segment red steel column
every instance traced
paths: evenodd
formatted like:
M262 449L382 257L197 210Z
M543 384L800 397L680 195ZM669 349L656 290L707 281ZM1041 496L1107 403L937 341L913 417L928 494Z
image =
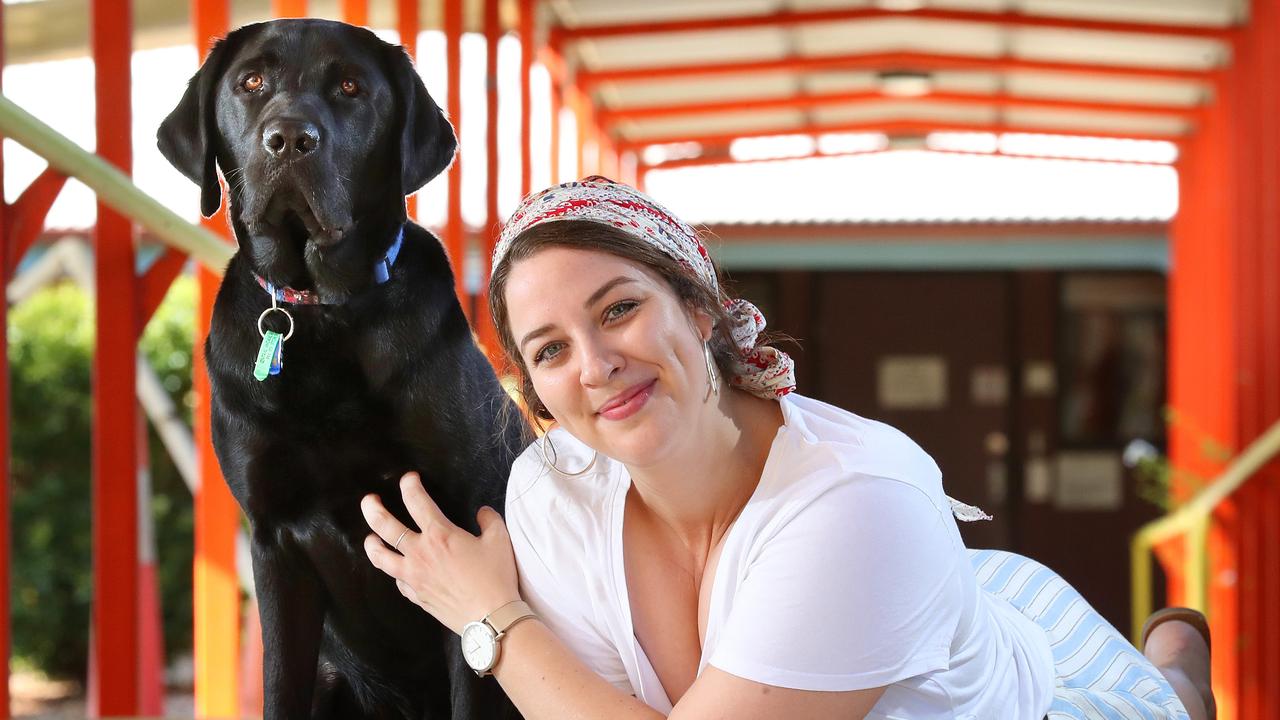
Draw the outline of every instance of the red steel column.
M549 155L551 166L550 184L554 185L560 183L563 176L563 169L561 165L561 120L560 116L564 105L563 93L561 81L553 77L551 82L550 97L550 130Z
M96 344L93 365L93 551L92 666L96 672L88 701L88 713L95 717L139 714L138 586L136 441L137 411L135 381L137 342L135 319L138 307L132 222L98 201L95 237L96 297ZM95 0L91 5L91 34L95 71L96 143L97 154L129 175L131 171L131 72L132 2L125 0L110 2Z
M290 18L305 17L307 14L307 0L273 0L272 5L272 13L277 18Z
M1169 404L1177 418L1169 426L1169 453L1174 465L1200 477L1213 478L1225 467L1204 454L1205 438L1229 447L1239 447L1235 324L1238 311L1233 292L1237 279L1233 250L1237 237L1233 220L1237 217L1233 144L1232 81L1225 73L1215 81L1215 96L1195 137L1184 144L1179 162L1179 210L1171 225L1171 269L1168 286ZM1210 620L1217 646L1224 650L1213 654L1213 673L1221 717L1232 717L1239 691L1237 654L1242 571L1235 500L1218 511L1211 533ZM1169 604L1182 604L1182 566L1165 564L1170 583ZM1196 488L1175 486L1175 496L1185 501ZM1161 558L1181 558L1181 548Z
M498 77L498 46L503 34L500 15L499 0L484 0L483 17L486 51L486 223L481 234L484 244L480 256L483 280L478 294L473 324L482 348L495 367L500 367L502 352L488 308L487 282L491 271L489 264L501 226L498 189L499 165L499 141L498 124L499 106Z
M355 25L363 26L368 25L368 0L341 0L341 6L340 10L343 21Z
M200 264L196 271L198 281L193 356L193 388L196 400L192 421L200 484L194 496L195 520L195 553L193 561L193 636L195 671L195 714L197 718L234 717L239 711L241 641L240 586L236 568L235 543L241 513L221 473L211 439L211 393L204 355L204 341L208 334L214 300L221 277ZM229 0L193 0L194 39L202 59L215 41L230 29ZM213 217L201 220L201 225L231 241L224 206ZM248 637L245 643L261 655L261 637ZM246 685L260 686L261 678Z
M533 60L537 53L535 20L536 0L519 0L518 7L519 24L518 33L521 49L520 73L521 149L521 196L527 195L532 189L531 82L531 73Z
M420 27L419 5L418 0L397 0L397 28L401 43L412 60L416 61L418 35ZM416 219L418 208L418 199L415 193L407 198L407 214L410 219ZM454 119L456 132L461 130ZM450 119L454 117L451 112Z
M469 319L471 309L464 282L466 257L465 232L462 215L462 163L465 155L459 143L459 151L447 173L448 191L447 212L444 235L445 244L454 272L456 293ZM444 31L446 47L447 85L446 113L459 133L462 126L461 101L461 51L460 46L463 33L463 0L444 0Z
M11 584L10 577L10 492L9 473L10 455L9 432L10 407L9 392L9 367L7 345L7 301L0 303L0 720L10 720L9 667L11 650L10 627L11 612L10 601ZM10 241L8 206L3 200L4 182L4 164L3 143L0 141L0 287L7 288L10 277L8 258ZM0 81L3 76L4 60L4 7L0 2ZM4 88L0 82L0 92Z

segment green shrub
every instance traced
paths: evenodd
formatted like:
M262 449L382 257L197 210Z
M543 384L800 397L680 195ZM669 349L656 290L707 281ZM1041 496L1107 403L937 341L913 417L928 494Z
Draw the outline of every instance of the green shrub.
M16 660L53 676L83 678L87 664L88 623L92 589L91 560L91 410L90 377L94 331L92 299L70 283L44 289L10 311L8 332L11 381L12 565L13 653ZM171 657L191 648L191 562L193 543L193 512L191 495L153 430L149 430L152 497L166 654ZM184 276L175 283L145 331L140 347L188 422L190 418L191 361L195 283Z

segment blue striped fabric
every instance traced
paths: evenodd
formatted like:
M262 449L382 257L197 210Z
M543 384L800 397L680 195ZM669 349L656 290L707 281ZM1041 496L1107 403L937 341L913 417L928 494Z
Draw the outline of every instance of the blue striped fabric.
M990 550L970 550L970 559L980 585L988 592L1002 598L1045 630L1048 636L1055 663L1056 685L1054 699L1048 714L1049 720L1186 720L1188 716L1172 689L1159 671L1103 618L1065 580L1036 561L1009 552Z

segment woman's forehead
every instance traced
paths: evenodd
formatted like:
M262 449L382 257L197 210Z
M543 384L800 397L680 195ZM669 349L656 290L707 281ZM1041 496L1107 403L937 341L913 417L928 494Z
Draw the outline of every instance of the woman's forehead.
M510 298L520 294L538 295L549 293L559 296L580 292L588 296L601 285L621 275L647 283L660 282L661 278L656 272L640 263L620 256L598 250L553 246L538 251L513 263L506 286L506 294Z

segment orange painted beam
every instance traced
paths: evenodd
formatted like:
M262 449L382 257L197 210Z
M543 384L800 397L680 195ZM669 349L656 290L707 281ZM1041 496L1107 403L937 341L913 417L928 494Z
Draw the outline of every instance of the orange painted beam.
M272 0L272 13L275 18L298 18L307 16L307 0Z
M553 77L550 90L550 122L549 155L551 171L550 181L552 185L560 183L563 176L563 169L561 165L561 115L564 104L562 85Z
M66 176L51 167L45 169L36 179L32 181L15 202L9 207L5 217L4 231L7 238L3 264L7 276L11 277L22 258L42 232L48 212L67 180Z
M729 16L720 16L641 23L624 23L555 28L555 35L559 40L568 41L649 34L661 34L753 28L782 27L810 24L824 24L871 20L904 19L992 24L1018 29L1033 28L1153 35L1232 41L1236 33L1234 28L1135 22L1033 15L1016 11L990 12L928 8L909 10L894 10L861 7L853 8L784 11L776 13Z
M447 171L448 192L446 221L444 231L445 246L454 271L455 291L469 320L472 309L465 286L465 265L466 255L465 232L462 214L462 164L466 155L459 143L459 149L454 161ZM456 131L460 131L463 123L461 111L461 43L463 32L463 0L444 0L444 31L446 51L447 83L446 113Z
M368 0L341 0L341 5L340 10L343 21L355 25L363 26L368 25Z
M0 332L0 490L0 553L0 658L5 659L0 665L0 720L11 720L9 691L11 646L11 551L10 464L10 391L7 328L8 302L0 303L0 328L5 328L6 332ZM8 287L13 265L7 260L14 255L10 251L12 241L8 229L10 222L10 207L0 196L0 287ZM3 92L4 44L4 5L0 2L0 92ZM0 178L4 177L4 146L0 142Z
M420 9L418 0L397 0L396 4L397 12L397 31L399 35L401 44L405 49L410 58L416 62L417 47L420 24ZM418 198L416 193L407 198L407 214L410 220L416 219L418 212ZM455 116L450 114L456 128L461 128Z
M849 92L691 103L665 103L600 111L600 121L608 127L629 120L787 109L806 109L882 103L915 104L940 102L968 107L997 107L1003 109L1046 109L1113 113L1165 119L1174 118L1195 123L1200 117L1200 108L1181 106L1158 106L1127 103L1089 102L1056 98L1026 97L993 94L940 91L917 97L895 97L876 90Z
M972 123L948 121L899 120L825 125L808 124L803 126L766 128L728 133L702 134L680 134L626 139L619 142L619 149L639 151L649 145L691 142L706 143L730 142L738 138L795 135L816 135L836 133L875 132L890 134L925 134L933 132L976 132L1045 134L1078 137L1093 137L1180 142L1183 136L1100 131L1039 125L1016 125L1004 123Z
M188 258L186 253L168 246L140 278L139 301L136 333L140 336L159 305L163 300L174 280L181 272Z
M92 717L141 715L141 686L161 678L141 678L138 527L136 355L137 351L136 316L138 289L135 274L133 222L99 199L94 233L96 300L94 304L96 335L92 371L92 517L93 579L91 619L92 635L87 713ZM90 36L94 66L96 153L129 177L132 172L132 116L130 104L117 99L130 97L133 17L132 2L96 0L90 3Z
M192 499L195 516L193 574L194 713L196 718L222 718L238 716L240 692L239 672L241 651L262 654L261 636L248 634L241 648L241 589L236 569L235 538L242 515L223 477L213 448L211 432L211 391L203 354L220 277L201 265L196 270L197 283L192 374L195 402L192 417L199 485ZM203 58L214 41L228 31L230 23L229 0L192 0L194 41ZM232 244L224 203L213 217L200 220L202 226ZM262 707L260 692L255 699L259 714Z
M602 83L649 82L656 80L736 74L750 74L774 72L806 72L834 70L915 70L924 71L953 70L1007 73L1024 72L1042 72L1098 75L1143 81L1160 81L1208 83L1211 78L1211 71L1183 69L1122 66L1083 62L1048 61L1004 57L996 58L923 52L888 52L884 53L859 53L801 57L797 56L776 59L637 67L624 67L594 71L583 69L578 72L577 81L582 87L590 89Z
M733 165L808 159L843 157L898 152L891 148L859 150L824 153L817 151L794 156L770 158L735 159L725 153L673 160L653 165L639 165L637 172L641 174L654 170L663 170L713 165ZM965 155L988 157L1002 157L1109 164L1169 167L1168 163L1144 161L1089 158L1082 158L1003 152L985 152L928 148L923 148L924 151L942 154Z
M497 333L488 310L488 281L491 272L490 261L501 227L499 204L498 181L500 170L498 119L500 104L498 77L498 47L503 35L499 0L483 0L483 19L486 44L486 111L487 115L486 138L486 223L481 234L484 243L479 259L482 265L482 281L476 301L476 310L473 321L479 343L494 367L502 367L502 353Z
M534 58L538 53L535 22L536 0L518 0L518 33L521 46L520 69L521 155L521 196L529 194L532 189L532 176L531 93L531 73Z

